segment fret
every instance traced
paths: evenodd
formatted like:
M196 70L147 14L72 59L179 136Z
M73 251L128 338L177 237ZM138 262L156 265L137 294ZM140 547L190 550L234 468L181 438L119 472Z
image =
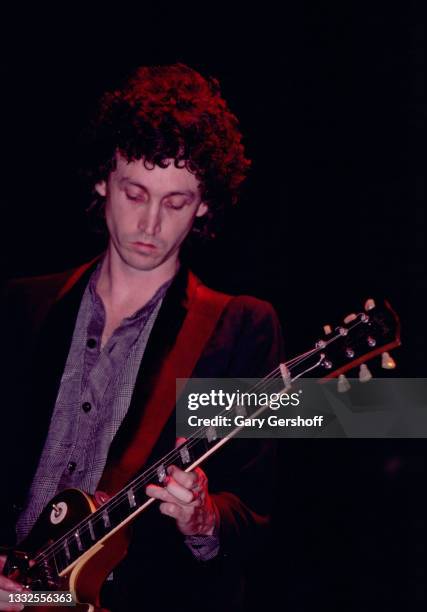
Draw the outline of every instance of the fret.
M136 501L134 492L132 488L131 488L127 491L127 495L129 503L130 508L135 508L137 504Z
M102 538L105 534L106 529L104 521L102 515L99 511L95 516L91 516L87 521L88 529L83 531L86 535L87 540L86 545L88 549L92 543ZM110 519L109 515L107 519ZM105 511L105 508L102 509Z
M57 543L61 545L56 549L52 555L55 561L58 573L63 571L69 564L66 555L62 539Z
M80 536L79 530L77 530L74 534L74 536L76 540L77 546L79 551L82 551L83 549L83 548Z
M165 464L161 464L157 469L157 476L159 483L161 483L165 480L167 475L165 466L163 465Z
M79 528L79 534L82 547L82 550L87 550L92 546L94 541L91 536L87 523L82 523L84 524L80 527Z
M206 437L209 443L215 440L217 436L215 427L211 426L209 426L206 430Z
M61 556L62 550L57 550L56 552L52 552L51 556L51 560L53 561L55 569L57 574L61 571L62 571Z
M70 556L70 560L71 562L78 558L81 554L83 547L80 550L79 545L77 539L75 536L75 532L73 532L67 539ZM81 539L80 540L80 544L82 544Z
M102 515L103 523L105 528L108 529L111 527L110 519L109 514L107 509L103 510Z
M97 540L96 539L94 530L93 525L91 520L88 520L87 522L89 529L89 533L92 540L93 541Z
M71 558L68 542L67 538L66 540L65 538L63 545L63 549L64 547L65 555L68 562Z
M191 462L190 454L187 445L184 445L180 450L180 455L183 466Z

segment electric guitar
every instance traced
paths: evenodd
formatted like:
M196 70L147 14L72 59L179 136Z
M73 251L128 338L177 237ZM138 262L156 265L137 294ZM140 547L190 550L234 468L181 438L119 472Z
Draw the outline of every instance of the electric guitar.
M203 428L157 462L146 469L112 497L100 500L77 489L67 489L55 496L44 509L29 535L21 545L22 550L9 551L2 573L32 589L26 595L35 597L39 591L50 591L55 598L58 592L69 592L78 606L74 608L80 612L95 612L100 605L99 596L102 585L115 566L125 557L129 541L131 523L155 501L144 493L148 483L163 484L168 466L174 464L186 471L191 471L228 442L241 428L235 427L225 438L215 439L210 428ZM325 326L323 336L312 349L279 366L257 385L258 389L274 380L279 381L283 390L287 390L294 381L304 375L315 373L319 382L336 377L340 386L345 390L345 372L359 366L361 382L370 378L366 362L381 354L383 368L392 369L396 365L389 352L400 344L400 327L398 317L387 302L377 307L372 299L367 301L362 312L347 315L337 327ZM44 612L51 608L41 604L36 606L32 605L31 610ZM57 599L58 609L69 610ZM257 414L269 407L257 408Z

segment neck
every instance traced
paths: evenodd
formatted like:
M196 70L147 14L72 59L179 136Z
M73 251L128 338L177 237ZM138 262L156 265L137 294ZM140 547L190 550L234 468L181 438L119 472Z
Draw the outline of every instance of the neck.
M102 263L100 273L97 284L97 290L100 296L107 300L111 304L127 303L131 302L137 305L142 305L151 298L160 287L174 276L179 266L179 262L177 258L168 260L163 264L152 270L140 270L131 266L124 262L110 243Z

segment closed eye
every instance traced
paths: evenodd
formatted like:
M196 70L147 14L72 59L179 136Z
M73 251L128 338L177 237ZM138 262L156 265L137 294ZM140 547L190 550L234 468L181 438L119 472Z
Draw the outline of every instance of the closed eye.
M180 210L184 207L184 203L177 204L171 203L166 203L166 206L174 210Z
M181 210L185 205L189 203L188 200L184 199L179 199L171 200L169 199L164 201L164 203L167 207L172 209L175 210Z
M142 194L138 195L134 195L127 193L126 194L127 198L130 200L134 201L138 201L142 202L146 199L145 195Z

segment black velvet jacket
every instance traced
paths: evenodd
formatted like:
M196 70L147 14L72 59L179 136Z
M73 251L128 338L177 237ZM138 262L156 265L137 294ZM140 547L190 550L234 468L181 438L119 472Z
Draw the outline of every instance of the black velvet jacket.
M241 610L245 586L244 567L255 554L264 537L272 500L274 481L274 446L270 441L233 439L203 466L209 478L209 488L220 511L221 521L220 532L221 552L215 560L203 563L195 560L186 546L172 519L161 515L154 504L135 521L132 543L126 560L116 569L114 582L106 595L107 603L114 611L138 609L155 604L157 609L214 610L218 604L225 610ZM5 288L1 312L4 364L2 368L3 378L2 442L1 447L3 501L1 515L2 543L13 544L13 527L17 513L23 504L42 450L68 352L82 295L94 266L93 261L74 284L70 283L74 270L54 275L10 281ZM250 297L240 295L230 301L220 319L193 372L194 377L262 377L278 365L283 356L280 326L271 304ZM110 448L109 457L114 458L124 448L152 390L163 359L172 346L186 314L185 295L189 271L182 267L167 293L149 339L139 371L130 408ZM147 466L173 448L175 439L175 419L172 415L154 447Z

